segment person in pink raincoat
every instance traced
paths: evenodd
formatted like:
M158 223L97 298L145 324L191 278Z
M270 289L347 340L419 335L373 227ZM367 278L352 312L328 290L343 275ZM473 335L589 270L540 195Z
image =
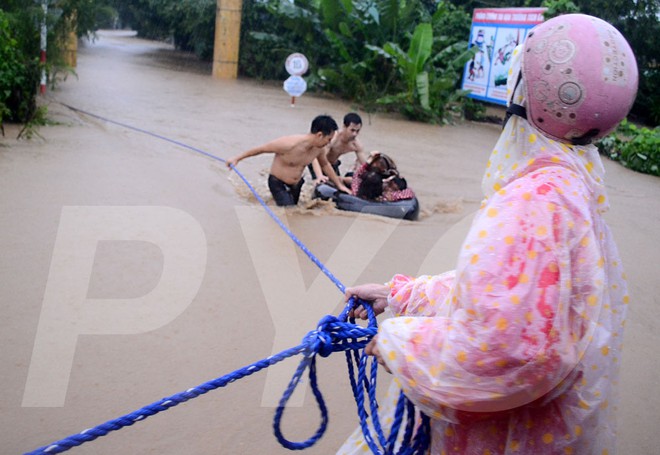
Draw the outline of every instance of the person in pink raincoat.
M512 114L489 158L482 185L485 197L462 246L455 270L438 275L413 278L397 274L386 285L368 284L346 289L346 298L356 296L371 302L377 314L389 309L394 316L384 320L367 349L394 377L394 381L421 412L431 417L432 454L540 454L612 454L615 450L616 386L626 308L629 302L624 274L616 247L602 216L608 208L603 169L596 147L587 143L611 132L629 111L637 90L637 69L631 49L616 29L599 19L581 14L556 17L534 28L514 53L508 86ZM369 450L357 430L337 453L358 453ZM365 318L367 312L359 306L354 315Z

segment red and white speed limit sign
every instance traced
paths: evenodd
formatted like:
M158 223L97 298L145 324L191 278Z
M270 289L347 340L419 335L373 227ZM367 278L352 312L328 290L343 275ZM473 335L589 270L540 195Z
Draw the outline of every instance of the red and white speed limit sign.
M288 73L293 76L300 76L306 73L308 69L309 65L308 59L303 54L299 53L293 53L288 56L285 63L285 67Z

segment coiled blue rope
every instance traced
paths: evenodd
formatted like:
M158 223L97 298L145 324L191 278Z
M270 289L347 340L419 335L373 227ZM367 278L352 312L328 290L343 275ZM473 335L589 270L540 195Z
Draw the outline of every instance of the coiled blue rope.
M385 436L378 418L378 406L375 395L377 371L377 362L372 358L369 380L366 376L368 357L365 353L358 354L377 333L377 320L369 302L350 298L339 317L328 315L321 319L316 329L307 334L300 345L283 351L228 374L182 392L162 399L133 412L47 445L28 453L28 455L60 453L137 422L259 371L294 355L302 354L303 358L286 389L275 413L273 426L275 435L279 443L290 450L302 450L315 444L326 431L328 420L327 409L316 378L316 355L326 357L335 352L345 351L351 386L356 400L361 427L367 444L374 454L393 454L404 414L407 422L397 455L425 454L430 440L429 418L424 415L418 418L411 402L401 393L398 401L389 435ZM313 436L302 442L292 442L285 438L281 430L281 420L286 405L305 371L308 370L309 382L321 413L321 423ZM281 221L266 204L242 174L232 165L233 170L238 174L269 214L331 281L344 293L345 287L307 248ZM102 117L64 104L68 108L77 112L167 141L222 162L226 160L199 149L154 133ZM356 325L355 320L349 317L350 311L361 304L368 312L368 327ZM364 390L367 390L370 405L371 417L377 441L372 436L368 424L368 416L364 401ZM355 377L355 364L358 372Z

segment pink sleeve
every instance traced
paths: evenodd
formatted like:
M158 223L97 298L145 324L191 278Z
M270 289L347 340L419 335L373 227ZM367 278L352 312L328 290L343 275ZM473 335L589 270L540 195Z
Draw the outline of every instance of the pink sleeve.
M388 201L394 201L412 199L416 196L415 195L411 188L405 188L407 189L395 191L384 193L384 198Z
M591 254L585 241L591 231L589 215L571 207L584 206L582 194L567 195L541 179L522 178L517 186L494 195L478 214L462 248L453 281L443 281L443 275L416 279L393 277L390 305L398 317L385 320L379 329L378 346L384 360L409 398L431 416L441 418L453 410L487 412L496 412L515 408L540 398L558 385L573 369L579 359L576 340L583 336L584 327L571 309L571 279L573 249L580 242L585 249L581 254ZM428 316L422 308L433 303L439 297L444 303L432 317L407 317L421 314Z
M403 275L395 275L387 285L390 287L390 293L388 299L389 306L394 315L399 316L407 315L424 316L431 316L443 314L442 308L445 306L445 301L451 288L454 277L454 270L437 276L421 276L417 278L413 278Z

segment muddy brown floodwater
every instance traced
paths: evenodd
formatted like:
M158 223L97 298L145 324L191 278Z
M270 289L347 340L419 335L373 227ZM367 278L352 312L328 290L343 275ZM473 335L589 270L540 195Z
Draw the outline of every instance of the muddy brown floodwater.
M42 99L56 124L39 129L39 138L16 141L17 127L9 125L0 147L0 270L2 393L0 412L0 452L13 454L32 450L225 374L297 344L325 314L339 314L343 294L278 227L235 173L227 172L222 159L284 134L307 132L312 118L325 112L339 120L354 107L346 102L305 94L293 106L283 89L246 80L218 81L210 78L210 67L163 44L139 39L126 32L108 31L80 47L77 72ZM265 155L241 162L238 168L308 249L346 286L368 281L384 282L395 273L439 273L452 267L463 236L481 199L480 182L485 163L500 130L496 125L471 123L441 127L361 112L365 123L360 137L366 148L391 154L421 201L421 220L410 222L340 212L330 205L310 200L311 186L306 186L300 207L285 211L273 207L265 181L271 159ZM606 161L611 209L607 216L628 271L632 297L624 351L620 407L620 453L652 454L660 447L659 418L660 325L657 239L660 226L660 179L638 174ZM81 454L234 454L285 453L272 434L273 410L297 364L296 357L73 450ZM330 413L328 432L307 454L333 454L358 422L342 354L320 360L319 379ZM295 441L308 438L318 426L318 411L311 392L297 392L284 415L284 434ZM221 159L69 109L66 105L174 140Z

